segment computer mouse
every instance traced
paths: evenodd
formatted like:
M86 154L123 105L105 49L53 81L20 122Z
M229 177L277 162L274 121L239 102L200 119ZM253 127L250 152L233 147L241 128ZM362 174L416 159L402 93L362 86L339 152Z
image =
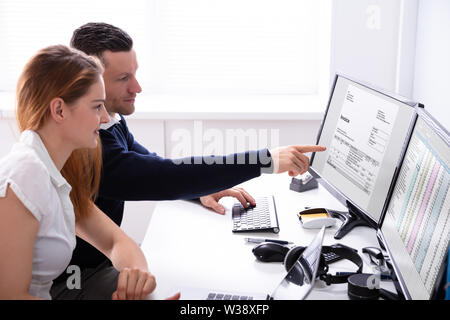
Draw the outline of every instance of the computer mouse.
M323 226L326 227L330 227L335 225L336 221L334 218L328 217L316 217L318 218L304 219L302 221L302 226L307 229L322 228Z
M257 260L264 262L283 262L286 255L290 248L281 244L269 242L264 242L251 249Z

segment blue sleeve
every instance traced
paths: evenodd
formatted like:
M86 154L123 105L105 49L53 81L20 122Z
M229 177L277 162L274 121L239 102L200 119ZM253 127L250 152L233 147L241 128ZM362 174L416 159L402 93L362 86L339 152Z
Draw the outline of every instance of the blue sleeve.
M121 121L122 121L124 125L120 126L123 133L123 136L125 136L127 146L127 150L137 152L135 153L146 155L151 155L158 156L156 155L158 154L149 152L149 151L135 140L134 137L131 132L129 132L126 122L123 116L121 115L120 114Z
M190 157L176 160L166 159L148 151L132 139L132 136L127 136L127 147L121 144L117 137L108 131L102 130L101 134L103 147L103 173L99 194L104 198L127 201L128 200L160 200L193 199L229 188L248 180L259 176L263 172L272 172L270 153L267 149L223 156Z

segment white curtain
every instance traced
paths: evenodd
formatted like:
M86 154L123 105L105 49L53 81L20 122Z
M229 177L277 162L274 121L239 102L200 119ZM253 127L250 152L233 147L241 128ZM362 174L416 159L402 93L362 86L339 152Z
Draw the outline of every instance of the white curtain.
M320 77L320 65L330 56L320 51L321 44L330 40L322 29L331 24L323 19L322 10L330 10L331 1L325 0L146 0L89 0L64 1L52 0L0 0L0 40L1 50L0 69L2 73L0 80L0 91L14 91L17 78L27 60L39 49L52 44L69 44L73 30L87 22L105 22L116 25L129 33L134 40L139 64L138 78L146 94L187 95L311 95L318 93Z

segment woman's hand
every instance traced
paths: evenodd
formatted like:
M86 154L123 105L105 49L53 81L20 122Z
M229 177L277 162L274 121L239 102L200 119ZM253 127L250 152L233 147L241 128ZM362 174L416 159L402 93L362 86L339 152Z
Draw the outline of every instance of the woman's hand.
M155 289L156 285L155 277L150 273L146 271L136 268L124 268L120 273L118 279L118 284L117 289L112 295L112 300L144 300Z

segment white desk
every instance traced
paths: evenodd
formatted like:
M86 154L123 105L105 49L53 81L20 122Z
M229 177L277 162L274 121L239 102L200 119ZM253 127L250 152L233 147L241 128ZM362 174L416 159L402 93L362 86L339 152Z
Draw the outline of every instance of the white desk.
M318 189L300 193L289 190L291 178L286 174L280 175L265 175L241 184L252 196L274 194L280 229L280 234L266 233L232 233L231 207L235 201L232 197L220 200L227 210L226 215L219 215L192 201L164 201L157 204L141 247L145 254L151 271L156 276L157 286L150 299L163 299L179 291L179 287L194 287L238 291L271 293L284 274L284 266L280 263L263 263L256 260L251 250L255 245L245 243L244 238L249 236L281 239L295 242L296 245L308 245L319 229L303 229L296 214L306 206L333 208L340 210L346 209L320 185ZM367 246L378 246L375 230L364 227L357 227L339 241L332 238L341 222L335 226L326 230L324 245L329 245L339 242L357 249L362 257L361 249ZM323 281L316 281L315 287L307 299L347 299L347 284L334 284L327 286ZM357 268L353 263L343 260L330 265L330 271L353 271ZM363 272L372 272L366 256L362 258L365 263Z

